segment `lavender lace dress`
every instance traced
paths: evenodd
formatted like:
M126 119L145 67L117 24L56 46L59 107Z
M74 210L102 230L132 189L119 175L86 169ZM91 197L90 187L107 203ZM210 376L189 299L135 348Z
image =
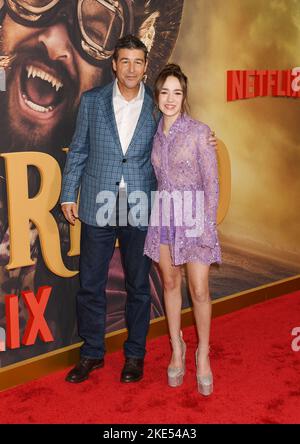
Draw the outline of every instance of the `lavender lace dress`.
M178 265L190 262L198 262L206 264L221 263L221 255L216 226L216 221L219 193L218 169L215 150L207 142L210 131L208 126L184 114L177 118L170 130L168 136L164 135L162 127L163 119L160 121L154 141L151 159L158 182L158 191L160 196L165 192L170 196L182 196L182 205L175 204L175 198L170 200L170 212L167 205L162 204L162 199L155 197L143 253L159 263L160 243L169 244L171 257L173 265ZM194 227L184 218L188 208L190 208L192 220L196 221ZM202 196L202 203L201 212L197 199L197 194ZM191 199L189 206L184 196L188 195ZM171 214L164 219L166 211Z

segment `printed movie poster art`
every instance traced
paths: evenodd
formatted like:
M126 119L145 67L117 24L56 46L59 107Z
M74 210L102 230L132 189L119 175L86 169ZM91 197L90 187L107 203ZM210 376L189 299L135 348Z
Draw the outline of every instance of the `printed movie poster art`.
M156 74L169 59L178 35L184 0L122 0L118 1L84 0L52 1L48 0L0 0L0 66L6 77L5 91L0 91L0 154L17 153L19 157L13 157L10 170L2 157L0 165L0 337L4 351L8 310L14 322L19 322L19 337L9 338L12 348L0 353L0 366L5 366L30 357L80 341L77 335L75 297L78 286L78 273L72 277L62 277L54 273L46 264L37 227L32 221L27 221L27 228L31 265L7 268L10 258L9 204L8 197L8 170L13 173L17 163L25 158L20 155L25 153L28 164L27 177L28 198L36 197L41 187L41 171L35 166L30 164L36 153L44 153L53 158L44 161L44 169L50 168L51 159L58 163L60 175L65 161L66 149L71 141L81 94L85 91L112 81L114 77L111 67L112 52L117 39L122 35L131 33L141 37L149 50L149 64L147 82L151 87ZM117 247L111 263L107 291L108 304L107 323L107 333L124 327L123 316L125 299L124 276ZM51 286L51 292L43 315L55 340L46 343L38 336L34 344L26 346L26 329L28 325L30 306L22 293L28 291L36 295L39 288ZM70 256L70 230L57 202L51 210L58 228L63 265L70 271L78 270L78 253ZM163 315L161 284L157 270L153 267L150 278L153 298L151 318ZM17 299L8 300L7 295L17 295ZM98 49L104 45L106 50L105 55ZM91 51L90 38L94 43ZM51 200L51 188L48 193Z

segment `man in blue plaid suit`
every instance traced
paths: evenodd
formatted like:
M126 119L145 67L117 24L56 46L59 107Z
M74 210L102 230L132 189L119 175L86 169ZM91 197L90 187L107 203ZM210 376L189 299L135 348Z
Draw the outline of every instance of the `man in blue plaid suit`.
M151 297L150 293L149 276L151 261L143 254L148 218L150 214L151 192L156 190L156 180L150 159L153 139L158 123L154 117L154 105L151 91L142 81L147 68L147 47L138 39L132 35L124 37L118 41L113 57L113 68L117 77L114 82L102 88L95 88L83 94L77 119L76 129L67 158L63 178L61 198L62 210L67 220L73 225L79 216L81 223L80 289L77 295L77 313L79 334L84 341L81 351L81 360L68 374L66 378L67 382L78 383L86 380L91 371L104 365L104 345L106 310L106 297L105 290L108 277L109 264L113 254L116 239L118 239L125 275L127 298L125 312L128 336L124 344L125 362L121 375L121 382L138 382L143 376L143 372L146 338L149 326ZM133 192L140 193L139 211L132 214L131 220L127 219L128 202ZM213 137L208 140L214 147L217 140ZM77 200L80 187L79 213L77 209ZM103 206L106 210L101 213ZM104 214L110 215L105 219Z
M146 339L150 318L150 306L151 300L149 280L151 261L142 253L148 225L143 222L150 212L150 195L156 188L156 180L150 160L153 138L157 125L153 112L153 101L151 91L142 81L147 68L147 48L140 40L133 36L126 36L119 40L113 58L113 68L117 77L114 82L104 87L95 88L83 94L77 119L76 130L71 143L64 171L61 198L62 210L67 220L73 225L78 216L81 221L80 287L77 297L78 332L84 341L79 364L69 372L66 378L68 382L83 382L91 371L104 365L104 345L106 310L106 298L105 289L108 277L109 264L118 238L125 275L127 297L125 313L128 332L128 337L124 345L125 363L121 376L121 382L133 382L142 379ZM124 197L137 190L144 192L148 199L141 199L139 219L132 220L130 225L124 221L127 211L127 200L124 208ZM101 192L118 198L108 202L107 211L113 221L113 214L117 224L109 223L104 225L99 222L99 211L101 211ZM79 213L76 204L80 187Z

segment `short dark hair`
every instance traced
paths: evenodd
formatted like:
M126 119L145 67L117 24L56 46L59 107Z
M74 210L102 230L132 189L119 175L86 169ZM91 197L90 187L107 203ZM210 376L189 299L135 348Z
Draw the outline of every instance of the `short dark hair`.
M171 76L176 78L179 80L183 93L183 99L181 113L189 113L188 94L188 79L186 75L182 71L179 65L172 63L166 65L157 76L154 87L154 96L156 105L158 106L159 95L167 78Z
M116 61L118 58L119 50L122 49L139 49L143 51L144 52L145 60L147 60L148 54L148 50L146 46L140 39L133 35L130 34L123 37L118 40L114 50L113 59Z

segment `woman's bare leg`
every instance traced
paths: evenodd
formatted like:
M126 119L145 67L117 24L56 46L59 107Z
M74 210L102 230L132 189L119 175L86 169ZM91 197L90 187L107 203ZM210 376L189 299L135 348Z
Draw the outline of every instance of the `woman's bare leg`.
M195 318L198 337L198 372L202 377L210 374L211 370L208 356L209 348L211 317L211 301L209 293L208 277L209 271L209 265L198 263L187 263L187 270L189 283L189 287L193 303L193 309Z
M169 246L161 244L160 247L160 256L159 267L162 275L163 283L165 307L169 330L173 351L172 357L170 363L170 367L176 367L181 368L183 364L182 361L182 348L180 340L181 320L182 297L181 292L181 283L182 279L181 274L181 268L178 266L173 266L171 260Z

